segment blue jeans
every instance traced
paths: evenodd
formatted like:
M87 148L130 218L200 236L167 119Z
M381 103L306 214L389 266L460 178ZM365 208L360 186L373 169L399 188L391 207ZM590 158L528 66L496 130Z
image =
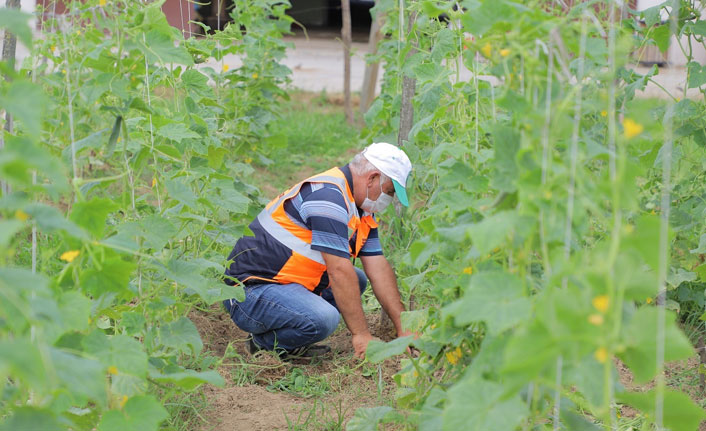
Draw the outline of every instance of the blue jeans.
M258 284L245 286L246 299L241 303L233 299L222 301L235 324L242 330L251 333L256 344L268 350L276 348L288 350L312 344L325 339L335 331L341 318L330 287L322 291L320 297L301 285L294 283L290 284ZM367 285L367 278L362 270L355 268L358 279L361 296L365 290Z

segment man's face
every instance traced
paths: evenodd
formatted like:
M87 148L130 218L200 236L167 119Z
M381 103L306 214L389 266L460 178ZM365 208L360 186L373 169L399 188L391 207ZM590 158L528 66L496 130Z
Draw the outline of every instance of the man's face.
M368 193L367 195L369 199L374 201L378 199L382 192L394 197L395 193L394 185L390 179L389 179L382 184L382 189L380 186L380 181L382 177L379 172L372 172L369 177L368 182Z

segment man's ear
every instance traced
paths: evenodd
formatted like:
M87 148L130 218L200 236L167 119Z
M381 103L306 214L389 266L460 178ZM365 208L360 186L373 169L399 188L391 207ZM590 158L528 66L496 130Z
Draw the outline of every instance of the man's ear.
M380 175L380 173L378 172L373 172L368 176L367 183L367 187L371 187L375 181Z

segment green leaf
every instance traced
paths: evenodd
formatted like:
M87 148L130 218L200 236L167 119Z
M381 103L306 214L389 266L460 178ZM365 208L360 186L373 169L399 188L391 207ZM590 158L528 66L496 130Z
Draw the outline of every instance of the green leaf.
M656 354L657 350L655 334L657 333L658 317L658 310L654 307L644 307L637 310L623 332L622 339L626 349L618 355L633 372L636 383L645 383L656 375ZM693 355L695 351L688 339L675 323L675 314L667 310L665 321L664 343L665 361L671 361L685 359Z
M668 389L664 390L663 409L663 421L665 428L671 431L693 431L698 429L700 424L706 417L704 410L697 405L684 393ZM616 395L617 402L627 404L655 418L656 393L655 389L645 392L632 392L620 393Z
M691 61L687 64L688 74L688 88L697 88L703 86L706 82L706 67L701 66L699 63Z
M101 263L102 269L90 268L83 271L80 276L81 286L85 291L97 297L106 292L124 293L128 291L128 285L131 276L136 266L134 262L124 260L116 256L105 260Z
M168 192L171 197L188 206L194 209L197 205L197 198L195 194L189 186L182 181L178 179L174 179L172 180L167 180L165 184Z
M74 404L83 404L89 400L95 401L103 407L107 402L106 395L104 367L98 361L77 356L73 354L57 349L51 349L50 356L55 372L63 387L70 388L70 392L74 397Z
M147 246L156 251L162 250L169 240L173 238L177 233L178 231L174 224L166 218L155 214L144 218L139 223L139 235L143 237Z
M490 216L478 223L472 224L467 228L474 245L478 250L481 255L485 255L495 248L504 243L508 238L519 218L516 212L512 211L503 211Z
M455 317L455 325L464 326L475 321L483 321L487 323L489 334L494 335L514 326L530 317L531 303L524 293L521 281L516 277L510 274L497 272L475 274L472 278L470 287L465 293L463 297L445 308L444 313Z
M670 45L670 40L671 34L669 25L663 25L655 28L652 33L652 38L659 49L662 53L666 53Z
M641 12L643 19L644 17L646 27L648 28L653 26L656 24L661 22L660 12L663 6L664 5L657 5L646 9Z
M190 391L206 383L219 387L225 387L225 381L219 373L213 370L209 370L200 372L188 369L177 372L164 374L154 371L150 371L150 378L162 383L172 383L188 391Z
M201 135L189 129L182 123L170 123L157 129L156 134L165 138L181 143L183 139L200 139Z
M187 91L191 94L195 101L199 101L203 97L213 97L213 89L208 84L208 77L199 71L192 69L187 69L181 76L182 81Z
M17 233L24 227L24 223L19 220L12 219L10 220L0 220L0 248L4 248L8 246Z
M484 34L496 23L502 21L514 22L514 18L516 14L516 9L508 4L505 0L474 2L474 7L467 9L462 18L463 25L466 32L479 36Z
M366 352L366 357L370 362L375 363L380 362L388 358L404 353L405 351L413 341L413 336L409 336L397 338L389 342L384 342L376 340L373 340L369 342Z
M217 202L220 206L235 214L243 214L247 213L248 207L250 203L250 199L238 192L234 190L225 190L221 192L220 197Z
M66 291L61 294L58 301L58 305L64 325L62 329L64 332L73 331L81 331L87 328L91 310L92 302L78 291Z
M161 62L165 64L176 63L190 66L194 64L191 56L187 50L181 45L175 45L174 40L165 32L156 29L148 32L145 36L146 45L141 45L141 49L147 58L149 62L154 63Z
M116 410L110 410L104 414L98 426L98 431L156 431L162 421L168 418L168 413L160 403L152 395L144 395L130 398L125 405L122 411Z
M451 29L445 28L438 32L431 53L431 61L440 63L444 58L455 50L457 38L454 32Z
M494 144L494 172L491 181L491 185L500 191L511 192L516 189L516 180L518 176L518 170L516 161L516 157L520 147L520 137L518 132L508 124L497 123L492 132Z
M146 377L147 371L148 358L140 342L131 337L124 335L116 335L109 337L104 334L102 330L96 330L83 339L83 346L86 352L91 354L97 357L105 367L115 366L121 373L125 373L141 377Z
M378 424L389 414L395 409L387 406L380 406L378 407L373 407L369 408L363 407L357 409L353 417L349 421L346 426L346 431L378 431Z
M88 240L89 238L85 231L84 231L75 224L66 219L56 208L37 203L34 203L27 206L24 211L32 217L36 221L38 228L48 233L54 232L58 230L62 230L79 239L83 239Z
M21 43L30 50L32 47L32 31L28 22L33 18L33 16L20 10L3 7L4 8L0 8L0 27L15 35Z
M497 383L481 379L464 379L454 384L448 392L448 402L443 414L443 431L451 431L464 430L469 431L514 430L529 413L527 406L517 394L507 396L504 392L503 386Z
M0 431L45 431L66 430L66 426L62 426L51 411L34 407L19 407L13 410L13 414L0 423Z
M5 376L7 375L24 383L30 388L41 393L49 389L46 384L47 378L42 357L37 346L28 339L21 338L0 340L0 375Z
M182 316L179 320L166 324L162 325L159 330L159 341L166 347L172 348L186 354L197 354L202 350L203 346L201 338L194 324L187 318Z
M74 204L69 219L73 222L87 230L96 238L102 238L104 229L106 228L106 217L112 212L119 208L112 200L105 198L93 198L91 200Z
M46 97L41 87L30 82L17 80L12 82L7 90L4 94L0 94L0 106L15 117L15 119L20 121L24 127L23 131L34 137L38 137L41 132L41 125L44 108L47 104Z

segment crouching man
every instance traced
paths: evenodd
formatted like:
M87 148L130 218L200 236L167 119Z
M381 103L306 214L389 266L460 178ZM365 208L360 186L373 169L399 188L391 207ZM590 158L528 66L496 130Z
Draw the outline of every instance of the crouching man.
M402 330L400 315L403 309L394 271L384 256L380 244L375 214L385 209L396 196L403 205L408 206L406 184L411 168L411 161L401 149L386 143L374 143L355 156L349 164L313 176L295 185L269 203L249 226L254 235L239 239L229 256L230 265L226 270L226 282L232 285L237 280L244 285L245 299L242 303L232 299L223 302L236 326L251 334L247 340L249 352L274 349L281 359L318 357L330 351L330 346L316 344L334 333L341 315L352 335L352 343L356 357L363 358L372 337L363 312L361 296L370 280L374 294L394 324L398 336L409 335ZM351 259L360 258L365 272L354 267Z

